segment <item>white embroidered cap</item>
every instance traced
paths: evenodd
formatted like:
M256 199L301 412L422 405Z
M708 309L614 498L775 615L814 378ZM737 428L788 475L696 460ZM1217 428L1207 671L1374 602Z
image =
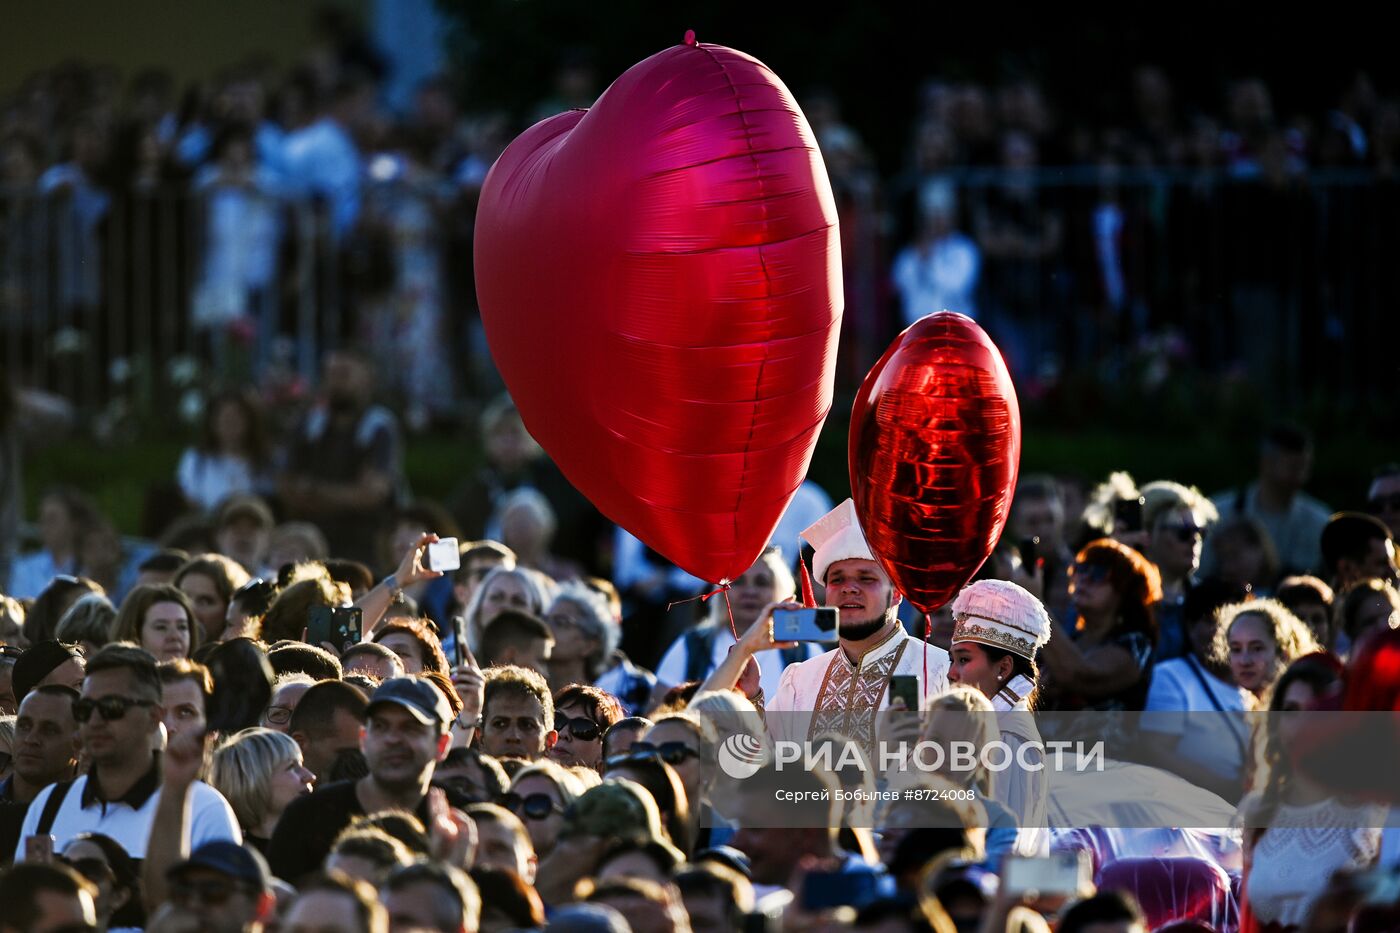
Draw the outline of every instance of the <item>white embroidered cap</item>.
M1049 641L1051 634L1050 618L1041 601L1019 585L1008 581L990 579L978 581L964 588L955 599L951 608L955 623L951 643L974 642L1009 651L1032 660L1037 650Z
M876 560L861 530L853 500L849 498L803 531L800 535L814 547L813 571L816 581L824 584L827 570L832 563L848 559Z

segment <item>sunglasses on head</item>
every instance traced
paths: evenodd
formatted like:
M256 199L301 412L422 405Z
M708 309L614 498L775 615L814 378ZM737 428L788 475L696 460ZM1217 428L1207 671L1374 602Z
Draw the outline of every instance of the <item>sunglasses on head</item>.
M1079 563L1074 566L1073 578L1077 581L1093 583L1103 583L1108 581L1111 576L1110 568L1103 564L1091 564Z
M652 756L658 757L667 764L674 766L679 765L689 758L693 757L697 758L701 757L700 753L681 741L664 742L659 745L639 740L631 745L628 752L628 757L637 758Z
M539 793L524 796L510 791L500 797L500 805L515 815L537 821L546 819L552 814L565 812L547 794Z
M581 741L593 741L599 738L602 730L598 724L586 718L573 718L560 714L556 714L554 722L554 731L562 733L566 727L573 737Z
M75 720L79 723L87 723L95 711L100 714L102 720L110 722L123 718L132 707L150 707L155 705L152 701L131 699L125 697L112 696L94 700L84 698L73 702L72 711Z
M1393 494L1378 496L1368 500L1368 511L1372 513L1377 513L1391 511L1400 511L1400 493L1393 493Z

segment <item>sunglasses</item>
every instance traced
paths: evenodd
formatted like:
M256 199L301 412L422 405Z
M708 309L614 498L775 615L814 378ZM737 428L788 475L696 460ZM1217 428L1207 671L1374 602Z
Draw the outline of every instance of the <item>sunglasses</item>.
M1074 565L1073 580L1090 583L1103 583L1108 581L1111 576L1110 568L1102 564L1087 564L1082 563Z
M627 755L632 758L637 758L653 756L659 757L666 764L674 766L679 765L691 757L700 758L702 754L681 741L664 742L658 745L643 741L633 742Z
M562 733L566 727L574 738L584 742L598 740L602 730L598 724L586 718L573 718L563 715L555 715L554 730Z
M511 792L502 795L499 799L500 805L515 815L537 821L544 820L555 813L564 813L563 808L558 806L548 795L541 793L533 794L523 797L519 794Z
M1204 536L1204 529L1194 525L1178 525L1176 526L1171 526L1166 529L1175 537L1177 541L1184 544L1189 543Z
M1375 513L1393 511L1400 511L1400 493L1393 493L1393 494L1374 497L1368 500L1368 512Z
M184 879L172 881L169 890L170 899L179 906L184 906L197 899L202 904L214 907L221 906L236 894L248 891L248 887L231 881L216 879L209 879L197 882Z
M109 722L122 719L132 707L151 707L155 705L152 701L131 699L124 697L110 696L96 700L84 699L74 701L71 712L78 723L87 723L92 717L95 710L103 720Z

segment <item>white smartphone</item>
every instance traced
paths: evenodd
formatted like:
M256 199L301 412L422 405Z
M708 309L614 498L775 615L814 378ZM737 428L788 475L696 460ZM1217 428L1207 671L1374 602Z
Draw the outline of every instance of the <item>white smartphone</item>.
M427 564L429 569L442 572L456 571L460 566L460 557L458 541L455 537L442 539L427 546Z

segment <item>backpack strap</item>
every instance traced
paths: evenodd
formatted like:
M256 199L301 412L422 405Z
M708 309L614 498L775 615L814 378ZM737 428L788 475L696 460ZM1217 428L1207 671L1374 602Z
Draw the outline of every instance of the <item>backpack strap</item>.
M58 813L75 779L72 779L56 783L47 799L36 828L36 835L48 835L56 819Z
M795 663L799 663L807 659L807 650L805 644L800 644L795 646L781 649L780 652L784 669L789 666Z
M714 628L699 627L687 631L685 635L686 659L684 682L703 679L711 670L711 666Z

